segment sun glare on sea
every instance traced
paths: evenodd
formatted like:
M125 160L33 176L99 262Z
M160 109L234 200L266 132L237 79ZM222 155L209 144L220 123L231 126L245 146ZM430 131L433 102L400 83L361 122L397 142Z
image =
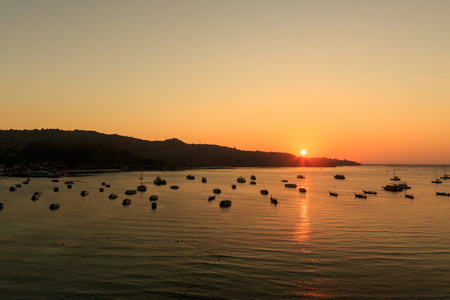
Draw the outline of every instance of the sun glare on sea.
M306 155L307 151L303 149L301 151L301 155Z

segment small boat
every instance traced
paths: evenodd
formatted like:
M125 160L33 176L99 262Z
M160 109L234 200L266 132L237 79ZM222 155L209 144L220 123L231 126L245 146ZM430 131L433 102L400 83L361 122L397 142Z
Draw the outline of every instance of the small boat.
M395 184L391 185L389 185L383 186L383 189L387 191L391 191L396 192L403 191L403 188L402 188Z
M329 195L332 196L338 197L336 196L338 196L337 192L333 192L329 191Z
M297 178L300 179L305 179L305 176L303 175L297 175Z
M342 180L346 179L344 175L342 174L338 174L334 175L334 178L337 179Z
M18 188L22 187L22 185L20 184L16 184L14 185Z
M264 190L260 190L260 193L264 195L267 195L269 193L268 190L262 189Z
M54 187L53 190L55 192L59 192L59 188L58 187Z
M406 194L405 192L405 197L407 198L414 199L414 196L411 194Z
M208 201L216 200L215 199L215 194L214 196L210 196L208 197Z
M106 182L102 182L101 185L104 186L106 185Z
M179 189L179 186L177 185L173 185L169 187L172 189Z
M9 191L16 191L17 190L16 186L11 186L9 189Z
M232 184L234 185L231 185L232 190L233 189L236 189L236 185Z
M72 185L70 184L68 184L67 187L67 189L72 189Z
M42 193L40 192L36 192L32 195L31 200L35 201L39 200Z
M251 181L250 184L252 185L256 185L256 182L255 181Z
M221 207L227 207L231 206L232 203L231 200L222 200L219 205Z
M376 195L378 193L375 191L367 190L363 190L363 193L366 194L372 194Z
M202 183L206 183L207 182L207 178L203 177L202 177L201 181Z
M278 205L276 204L278 204L278 200L274 198L271 196L270 200L272 204Z
M59 182L59 180L57 179L52 179L52 182ZM25 182L24 181L24 183L25 183Z
M152 182L156 185L165 185L167 184L166 180L162 179L160 178L162 177L156 177L154 181Z
M106 184L105 186L106 188L110 188L112 186L110 184Z
M65 181L65 184L68 185L72 185L75 183L72 181Z
M450 179L450 174L446 174L446 165L444 165L444 171L443 176L440 177L440 178L445 180Z
M130 189L125 191L125 195L134 195L138 192L137 191L133 189Z
M4 206L4 205L1 201L0 203L0 210L3 210Z
M287 182L289 181L284 179L282 180L280 181L282 182Z
M155 202L154 202L151 204L151 208L154 209L158 208L157 207L157 203Z
M442 192L436 192L436 195L445 196L450 196L450 193Z
M104 188L102 186L100 189L99 187L99 192L104 192Z
M433 183L438 184L442 183L442 180L437 177L437 168L436 171L436 179L431 181Z
M364 194L355 193L355 197L358 198L362 198L366 199L368 197Z
M158 196L156 195L152 195L149 197L149 201L154 201L158 200Z
M137 186L137 191L143 192L147 191L147 187L143 184L143 180L142 171L141 173L141 177L139 178L140 180L140 184L141 185Z
M308 191L304 188L299 188L299 192L301 193L305 193Z
M131 199L125 199L122 201L122 205L124 206L127 206L131 204Z
M397 175L396 177L395 172L396 168L394 166L394 170L393 177L389 180L396 181L400 181L401 180Z
M245 183L246 181L244 177L240 176L237 180L238 183Z
M49 209L51 210L55 210L60 208L60 204L58 203L52 203L51 205L50 203Z
M109 197L109 199L117 199L118 197L118 195L116 194L110 194Z
M216 189L213 189L213 193L218 194L222 193L220 192L222 191L218 188L214 188Z
M29 184L29 181L23 181L22 183L26 185L27 184Z
M402 188L403 189L411 189L411 187L406 184L408 183L404 182L400 182L402 183L398 183L398 187Z
M81 192L81 196L85 196L89 195L89 191L84 190Z
M256 176L255 175L251 175L251 180L256 180Z
M187 174L186 179L191 180L195 180L195 176L193 175L188 175Z
M285 186L287 188L297 188L297 185L293 183L286 183Z

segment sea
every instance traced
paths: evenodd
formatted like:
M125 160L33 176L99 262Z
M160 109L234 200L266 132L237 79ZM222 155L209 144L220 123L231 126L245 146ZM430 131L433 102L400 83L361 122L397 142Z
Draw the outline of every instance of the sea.
M24 178L0 177L0 200L5 206L0 212L0 299L450 299L450 197L437 195L436 192L450 192L450 180L437 184L430 182L443 174L443 166L396 166L395 173L412 188L404 192L385 191L382 187L392 182L394 166L367 165L352 167L322 168L245 168L131 172L104 172L83 176L65 177L56 182L49 178L31 178L27 185ZM141 175L148 190L125 196L125 191L139 186ZM152 181L158 176L167 181L167 185L155 186ZM354 195L364 190L377 191L359 199ZM158 195L157 208L152 209L150 195ZM219 207L220 200L232 200L231 207ZM31 201L33 192L43 193L39 200ZM208 200L216 188L221 190L214 200ZM284 181L297 184L297 188L286 188ZM50 210L49 205L58 202L60 209ZM123 206L122 201L127 198L132 199L131 205ZM335 174L344 174L345 180L334 179ZM22 184L15 192L8 189L16 184ZM72 189L68 188L64 181L73 181ZM240 175L246 179L245 183L236 182ZM111 193L118 194L118 199L108 199ZM279 201L277 206L270 201L271 196ZM89 196L81 196L82 190L89 191ZM338 193L338 197L330 196L329 191ZM267 195L260 194L262 189L269 190ZM405 193L413 195L413 199L405 198ZM185 179L187 175L195 176L194 180ZM256 177L252 185L251 175ZM299 188L307 189L303 194Z

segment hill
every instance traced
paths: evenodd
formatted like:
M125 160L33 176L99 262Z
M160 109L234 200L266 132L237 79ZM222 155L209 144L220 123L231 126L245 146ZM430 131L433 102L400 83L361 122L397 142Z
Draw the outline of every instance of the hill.
M218 167L295 167L299 166L316 167L354 166L361 164L351 161L326 158L303 158L287 153L252 151L245 151L216 145L196 144L187 144L177 139L171 139L163 141L148 141L125 136L104 134L93 131L84 131L80 130L68 131L56 129L42 129L40 130L0 130L0 163L8 168L19 165L30 167L36 166L63 167L71 169L130 168L135 167L149 169L163 169Z

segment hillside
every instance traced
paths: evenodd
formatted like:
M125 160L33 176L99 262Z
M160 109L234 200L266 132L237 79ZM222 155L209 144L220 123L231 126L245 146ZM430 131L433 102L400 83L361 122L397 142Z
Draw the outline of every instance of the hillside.
M79 130L69 131L54 129L43 129L39 130L0 130L0 163L9 168L15 165L30 166L42 165L65 167L69 169L86 169L136 167L148 169L167 169L213 167L294 167L299 166L318 167L352 166L360 164L352 161L324 158L302 158L286 153L251 151L244 151L232 148L215 145L195 144L187 144L177 139L171 139L163 141L149 141L117 135L109 135L91 131L83 131Z

